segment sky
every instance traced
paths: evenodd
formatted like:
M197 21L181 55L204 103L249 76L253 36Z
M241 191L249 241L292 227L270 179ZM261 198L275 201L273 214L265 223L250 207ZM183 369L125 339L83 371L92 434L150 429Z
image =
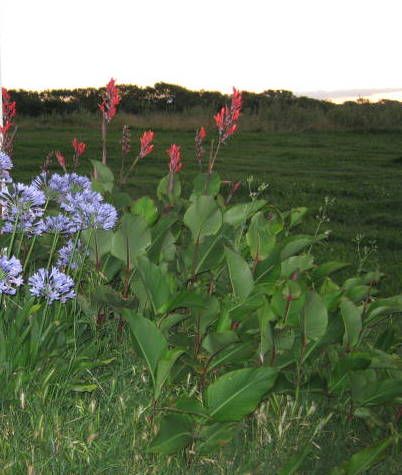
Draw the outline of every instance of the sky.
M1 77L5 88L39 89L102 86L113 76L120 83L130 83L145 86L161 81L177 84L193 89L218 90L229 93L232 87L258 92L268 89L287 89L299 93L338 100L351 92L370 91L402 99L402 55L401 0L148 0L0 0Z

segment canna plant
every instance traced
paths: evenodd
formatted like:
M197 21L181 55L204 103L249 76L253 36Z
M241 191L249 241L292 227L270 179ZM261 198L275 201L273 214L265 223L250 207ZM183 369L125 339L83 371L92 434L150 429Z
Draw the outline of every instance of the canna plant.
M398 440L400 419L393 419L394 412L402 400L402 361L397 352L401 340L392 323L402 310L402 296L378 298L378 287L383 276L380 272L363 272L343 280L336 278L337 273L346 274L347 263L335 261L317 262L313 252L316 246L327 239L328 233L301 234L297 232L307 213L307 208L296 208L283 213L256 193L252 193L250 202L230 203L240 183L234 183L225 197L222 179L214 170L218 149L236 130L241 97L235 90L231 107L225 107L215 118L218 129L217 146L212 145L209 161L203 170L201 146L205 131L196 134L196 157L202 171L195 177L192 194L187 199L181 195L180 172L183 163L180 146L174 144L168 149L169 173L159 183L156 200L144 197L124 205L119 228L112 233L96 231L86 238L91 258L102 274L103 284L92 295L82 296L83 308L92 317L99 313L122 317L132 334L134 346L146 363L153 389L152 407L160 422L159 431L149 448L151 452L168 454L187 447L203 453L228 443L236 433L238 424L255 410L261 402L275 394L287 394L299 401L308 398L333 404L347 418L360 418L383 433L388 421L387 442L379 445L385 449Z

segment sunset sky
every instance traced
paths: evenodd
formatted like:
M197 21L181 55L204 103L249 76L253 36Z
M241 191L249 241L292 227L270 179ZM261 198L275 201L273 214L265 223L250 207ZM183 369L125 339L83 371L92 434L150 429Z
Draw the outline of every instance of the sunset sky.
M193 89L210 89L228 92L233 85L241 89L260 92L266 89L285 89L328 97L350 96L350 91L376 90L376 94L402 98L402 63L401 59L402 31L400 27L400 0L202 0L113 0L71 0L67 2L51 0L0 0L1 17L2 82L8 88L36 89L82 87L104 85L112 76L120 83L151 85L159 81L174 83Z

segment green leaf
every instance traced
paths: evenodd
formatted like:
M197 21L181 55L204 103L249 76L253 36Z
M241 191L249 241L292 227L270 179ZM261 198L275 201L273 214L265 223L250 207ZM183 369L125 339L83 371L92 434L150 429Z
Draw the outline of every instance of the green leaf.
M225 255L229 271L230 278L233 290L235 296L243 300L245 300L252 290L254 286L254 282L252 274L248 264L241 255L230 249L225 246Z
M299 208L295 208L290 211L290 222L289 227L291 228L296 226L301 223L304 217L308 211L308 208L304 207L297 207Z
M170 283L167 272L162 269L162 267L152 263L147 257L143 256L137 259L136 263L136 267L147 294L150 300L155 313L165 313L169 308L172 310L174 309L171 304L172 292Z
M137 343L141 353L146 362L150 372L154 387L156 387L156 379L155 381L156 372L159 360L167 351L167 342L162 333L152 321L139 315L133 311L123 310L123 316L127 321Z
M184 215L184 224L191 230L194 242L202 241L203 238L210 235L214 235L218 232L222 225L222 212L213 197L205 195L197 196Z
M295 255L308 246L312 245L312 244L325 238L326 236L322 234L316 237L307 235L303 235L293 236L286 239L283 247L281 253L281 260L284 260L291 256Z
M168 313L173 311L178 308L205 308L205 297L192 291L187 290L183 290L171 297L170 300L160 307L160 313Z
M252 217L250 225L246 235L246 239L249 247L251 256L254 260L259 261L266 259L272 252L276 243L276 236L271 234L270 227L262 212L258 212Z
M131 213L135 215L142 216L149 226L151 226L155 223L158 218L158 210L153 200L146 196L144 196L134 202L131 206Z
M219 378L207 388L206 395L207 406L209 411L209 415L218 421L224 422L229 421L238 421L255 410L262 399L273 386L277 376L277 370L273 368L263 367L259 368L248 368L236 370L225 374Z
M105 191L112 192L113 188L114 180L114 176L112 171L105 165L101 162L96 160L90 160L93 166L95 171L96 180L93 180L93 186L96 191Z
M224 331L222 332L211 332L205 337L203 341L202 346L206 351L212 355L216 353L226 347L234 343L239 341L238 335L233 331Z
M281 276L288 278L295 272L303 272L313 267L314 258L311 255L305 254L306 255L292 256L283 261L281 265Z
M246 221L258 211L268 203L264 200L256 200L248 203L237 204L231 207L225 211L223 219L224 223L234 226L238 226Z
M111 252L112 248L113 236L113 231L108 231L102 230L96 229L98 230L85 230L81 232L82 239L89 247L90 252L92 261L97 257L100 259L107 254Z
M159 183L157 190L157 195L158 199L163 200L163 198L167 198L171 201L175 201L180 198L181 192L181 184L179 175L175 174L174 178L173 189L172 195L168 196L169 175L165 176Z
M312 291L307 294L307 298L303 310L303 325L304 335L307 340L317 340L323 337L326 332L328 324L328 316L326 307L321 297L316 292Z
M190 444L193 437L193 424L191 418L185 415L175 414L165 416L161 422L160 429L156 437L155 437L147 451L153 453L158 453L166 455L176 452Z
M371 447L363 449L356 453L345 463L340 467L332 471L332 475L358 475L368 470L376 463L384 457L386 449L393 443L394 439L390 437Z
M362 328L362 322L361 315L362 311L352 302L348 298L343 297L340 304L340 308L342 316L344 322L345 330L343 342L347 348L352 348L358 344L359 339Z
M210 425L204 426L201 430L199 436L200 439L196 447L197 453L204 454L208 454L212 451L215 451L220 449L229 443L237 433L238 424L229 422L230 423L217 423Z
M112 247L111 251L113 255L126 263L134 264L135 258L145 253L146 249L151 245L151 234L145 219L140 216L135 216L128 214L122 216L120 228L113 234Z
M260 331L260 339L259 350L258 350L260 361L264 361L265 354L269 351L272 351L274 344L273 334L271 326L271 322L276 320L276 318L270 306L266 300L263 305L257 312L257 316L259 321Z
M313 277L315 280L319 280L324 278L332 274L349 266L351 264L335 261L330 261L323 264L322 264L315 269L313 273Z
M221 180L219 174L215 172L210 173L212 174L199 174L195 177L194 182L194 192L198 195L210 195L214 196L219 193L221 184Z
M367 405L371 406L376 405L381 405L392 402L398 397L402 396L402 378L390 378L377 381L371 381L366 384L359 400L359 403L364 406Z
M161 393L162 388L168 377L173 366L179 357L183 355L185 351L183 349L179 349L167 349L163 355L159 358L157 366L155 383L154 394L154 399L157 400Z

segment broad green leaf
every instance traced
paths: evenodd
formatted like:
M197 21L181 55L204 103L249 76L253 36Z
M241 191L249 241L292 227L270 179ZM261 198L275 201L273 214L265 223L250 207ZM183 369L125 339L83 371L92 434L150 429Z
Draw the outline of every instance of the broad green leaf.
M303 329L304 335L307 340L317 340L323 337L326 332L328 324L328 315L326 307L321 297L316 292L312 291L307 294L307 298L303 310Z
M172 415L168 415L164 417L160 425L160 429L157 435L153 440L147 451L153 453L159 453L165 455L176 452L190 444L193 437L193 422L189 416L178 414L174 414Z
M387 449L394 441L394 437L390 437L371 447L366 448L356 453L345 463L341 467L334 469L331 473L331 475L358 475L364 473L376 463L383 458Z
M153 200L147 196L143 196L134 202L131 206L131 213L135 215L142 216L149 226L151 226L155 223L158 218L158 210Z
M212 451L215 451L220 449L229 443L237 433L238 424L229 422L230 423L217 423L210 425L204 426L201 430L199 436L200 440L196 446L197 453L204 454L208 454Z
M104 285L98 285L91 296L91 300L98 305L111 307L115 309L129 308L133 308L135 305L135 301L133 297L126 299L122 297L120 293L119 293L111 287Z
M195 268L195 274L209 270L213 269L220 265L224 256L223 247L223 237L219 234L215 236L206 237L203 241L199 246L197 255L198 256Z
M235 296L243 300L245 300L252 290L254 286L254 283L252 274L248 264L241 255L230 249L225 246L225 255L229 271L230 278L233 290Z
M146 249L151 245L151 233L145 220L140 216L134 216L126 213L121 220L120 228L113 234L112 247L111 251L113 255L121 260L126 264L128 263L133 264L135 260L135 258L145 253Z
M212 174L199 174L195 177L194 182L194 193L198 195L209 195L214 196L219 193L221 184L221 180L219 174L215 172L210 173Z
M113 231L108 231L102 230L96 229L98 230L85 230L81 232L82 239L89 247L91 258L93 261L97 258L100 259L105 255L110 253L112 249L113 237Z
M264 361L265 354L273 349L274 345L274 341L273 332L271 326L271 322L275 321L276 318L270 306L266 300L262 306L257 313L260 329L260 339L259 350L258 350L260 361Z
M349 266L350 266L350 264L336 261L330 261L320 265L314 270L313 274L313 278L316 280L322 279L332 274Z
M156 371L156 375L154 393L154 399L157 400L161 393L162 388L166 381L169 376L171 370L173 366L180 356L182 356L185 351L181 349L167 349L163 355L159 358Z
M264 217L263 212L257 212L252 218L246 235L246 239L249 247L251 256L254 260L259 261L266 259L272 252L276 243L276 236L271 234L269 223Z
M206 351L212 355L234 343L239 341L239 338L235 331L230 331L216 332L211 332L205 337L203 341L202 346Z
M322 234L315 237L307 235L299 235L290 237L286 239L280 255L282 260L284 260L291 256L298 254L302 250L308 246L312 245L314 243L326 238L326 235Z
M281 276L288 278L295 272L303 272L312 268L314 264L313 265L314 260L313 256L306 254L304 255L292 256L283 261L281 265Z
M160 265L153 264L147 257L143 256L137 259L136 264L137 270L146 292L150 300L155 313L165 313L169 307L169 304L172 298L172 291L169 278L167 274ZM169 308L173 310L173 306Z
M123 310L123 316L127 321L137 343L141 353L146 362L155 388L156 383L156 372L159 360L167 352L167 341L162 333L152 321L139 315L133 311Z
M187 290L183 290L171 297L165 304L160 307L160 313L168 313L178 308L205 308L205 297L192 291Z
M389 378L382 380L369 382L365 387L359 400L360 404L365 406L380 405L393 402L398 397L402 396L402 378Z
M345 330L343 342L347 348L352 348L357 345L360 335L362 328L361 310L352 302L348 299L344 297L341 301L340 306L342 317L344 322Z
M290 211L290 222L289 227L291 228L296 226L301 223L304 217L308 211L308 208L304 207L297 207L299 208L295 208Z
M395 313L402 313L402 295L398 295L396 296L379 299L371 303L368 307L367 312L366 323L369 323L373 321L378 317L381 317L387 315L391 315Z
M225 374L219 378L207 388L206 395L207 406L209 411L209 415L216 420L221 422L238 421L255 410L262 399L273 386L277 376L277 370L273 368L262 367L260 368L248 368L236 370Z
M243 343L241 342L236 342L228 346L221 351L217 352L208 367L208 371L211 371L220 366L235 363L243 364L250 359L254 359L255 354L254 341L247 341Z
M157 195L160 200L167 198L172 202L176 201L180 197L181 193L181 184L179 175L175 173L173 184L173 190L170 195L168 191L169 185L169 174L160 180L157 190Z
M184 223L191 231L193 237L193 241L196 242L202 241L204 237L217 234L222 225L222 212L213 197L205 195L197 196L184 215Z
M246 221L258 211L265 206L267 202L264 200L257 200L247 203L237 204L229 208L225 211L223 219L224 223L232 226L236 226L240 225Z
M93 182L93 189L97 191L103 191L112 192L113 188L114 180L114 176L112 171L105 165L101 162L96 160L90 160L94 168L96 178Z

